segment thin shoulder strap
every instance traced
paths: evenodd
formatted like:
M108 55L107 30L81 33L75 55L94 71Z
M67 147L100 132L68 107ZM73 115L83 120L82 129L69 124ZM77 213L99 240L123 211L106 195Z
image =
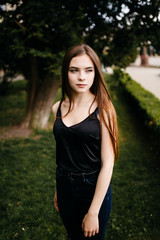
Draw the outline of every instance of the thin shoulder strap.
M95 111L96 116L97 116L99 112L98 111L98 106Z
M98 106L91 115L97 119L98 119L97 114L98 116Z

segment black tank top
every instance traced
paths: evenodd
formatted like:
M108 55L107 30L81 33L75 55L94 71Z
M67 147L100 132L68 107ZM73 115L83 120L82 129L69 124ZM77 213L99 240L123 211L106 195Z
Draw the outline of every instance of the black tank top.
M57 112L57 117L55 121L53 129L53 133L55 137L56 143L56 162L58 166L60 166L66 170L77 173L85 172L87 173L92 172L96 170L100 170L101 162L101 144L100 127L100 123L97 117L98 111L98 106L92 114L82 121L72 126L68 127L63 123L63 119L61 117L61 103Z

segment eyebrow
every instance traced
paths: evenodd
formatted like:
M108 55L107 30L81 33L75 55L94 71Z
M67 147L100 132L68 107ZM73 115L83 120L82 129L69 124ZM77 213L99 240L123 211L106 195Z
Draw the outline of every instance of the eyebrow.
M72 66L70 67L68 68L70 69L80 69L78 67ZM85 68L83 69L94 69L94 67L90 66Z

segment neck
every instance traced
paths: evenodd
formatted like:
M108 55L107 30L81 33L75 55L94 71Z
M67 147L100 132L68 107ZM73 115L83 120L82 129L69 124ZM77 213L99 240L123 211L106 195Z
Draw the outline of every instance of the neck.
M88 93L79 93L73 94L72 99L74 106L77 106L89 103L92 103L95 97L91 92L86 92Z

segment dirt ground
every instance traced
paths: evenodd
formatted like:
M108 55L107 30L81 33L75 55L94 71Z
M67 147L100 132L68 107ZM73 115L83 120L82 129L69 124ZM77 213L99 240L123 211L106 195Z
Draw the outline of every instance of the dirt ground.
M10 127L1 127L0 130L0 140L10 139L15 138L25 138L29 137L32 133L32 130L28 128L26 128L19 126L12 126Z

